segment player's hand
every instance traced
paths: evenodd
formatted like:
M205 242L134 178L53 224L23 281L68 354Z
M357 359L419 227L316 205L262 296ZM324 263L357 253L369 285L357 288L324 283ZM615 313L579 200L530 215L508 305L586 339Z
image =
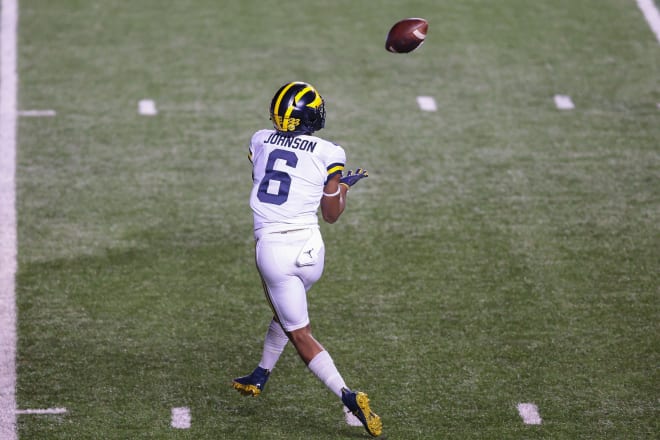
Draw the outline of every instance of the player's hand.
M351 187L357 183L360 179L368 177L368 171L361 168L357 168L354 174L350 169L345 177L344 175L340 180L340 184L344 184Z

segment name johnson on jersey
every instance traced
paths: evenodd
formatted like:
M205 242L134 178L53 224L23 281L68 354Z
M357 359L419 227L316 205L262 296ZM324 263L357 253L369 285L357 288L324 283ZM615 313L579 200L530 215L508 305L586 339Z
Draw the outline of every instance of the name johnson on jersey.
M315 147L316 149L317 142L313 142L305 139L302 139L298 137L284 136L277 133L273 133L263 142L269 144L286 147L299 150L300 151L314 152Z

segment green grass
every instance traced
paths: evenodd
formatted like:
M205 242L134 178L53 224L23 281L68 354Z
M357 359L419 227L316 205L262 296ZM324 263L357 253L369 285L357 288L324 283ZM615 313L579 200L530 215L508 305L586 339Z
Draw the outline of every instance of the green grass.
M349 385L367 391L390 439L650 439L658 436L660 211L660 46L633 1L601 0L534 2L520 0L275 2L271 1L122 1L26 0L20 2L20 109L56 109L56 118L20 119L18 155L18 404L20 408L67 407L63 416L18 416L21 439L308 439L367 438L363 429L345 426L339 403L306 369L289 346L261 398L244 400L229 385L231 378L249 372L258 361L269 315L254 265L251 215L247 201L251 182L246 146L253 131L268 126L267 105L279 85L295 79L315 84L326 99L329 120L321 134L345 147L350 168L367 167L371 176L351 192L348 209L336 225L321 225L327 245L326 273L310 294L310 312L316 336L326 346ZM429 39L421 49L407 56L385 52L383 39L391 23L406 16L422 16L430 21ZM520 401L537 403L544 424L525 426L515 408ZM192 429L176 430L169 426L171 407L191 407ZM161 114L152 118L137 116L137 101L154 98ZM568 93L578 108L567 113L555 109L552 96ZM438 113L420 112L414 99L429 94L438 101Z

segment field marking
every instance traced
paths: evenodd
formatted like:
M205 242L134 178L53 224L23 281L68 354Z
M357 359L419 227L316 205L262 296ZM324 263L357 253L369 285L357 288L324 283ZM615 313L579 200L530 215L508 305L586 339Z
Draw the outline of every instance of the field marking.
M16 414L23 415L53 415L64 414L68 412L66 408L47 408L45 409L32 409L16 410Z
M138 106L138 110L139 114L149 116L157 115L158 113L156 106L154 101L149 99L144 99L139 101Z
M190 409L187 407L174 407L171 411L171 426L176 429L189 429L191 426L191 418Z
M18 111L18 116L27 117L52 117L56 116L56 114L55 110L48 109L46 110L28 110Z
M660 13L655 5L653 0L637 0L637 4L639 8L642 12L645 18L651 29L654 33L659 43L660 43Z
M16 170L16 136L17 82L17 44L18 0L2 0L0 8L0 397L0 437L4 440L14 440L18 439L16 420L16 313L15 276L17 267L16 202L15 174Z
M434 98L430 96L418 96L417 99L418 106L419 106L421 110L426 111L433 112L437 111L437 106L436 102Z
M555 95L554 97L554 101L557 108L561 110L571 110L575 108L575 106L570 96L564 95Z
M521 403L517 405L518 411L525 424L534 425L539 425L543 422L538 411L538 407L532 403Z

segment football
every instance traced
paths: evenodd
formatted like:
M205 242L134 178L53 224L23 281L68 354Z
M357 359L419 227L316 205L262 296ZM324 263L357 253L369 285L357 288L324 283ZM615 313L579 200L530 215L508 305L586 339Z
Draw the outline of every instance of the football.
M428 22L422 18L406 18L394 24L387 35L385 46L386 50L393 53L408 53L413 51L422 45L426 37L428 29Z

